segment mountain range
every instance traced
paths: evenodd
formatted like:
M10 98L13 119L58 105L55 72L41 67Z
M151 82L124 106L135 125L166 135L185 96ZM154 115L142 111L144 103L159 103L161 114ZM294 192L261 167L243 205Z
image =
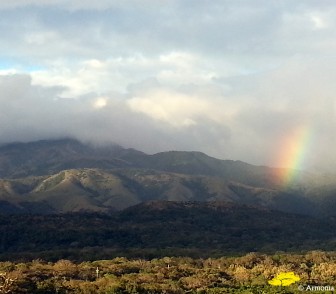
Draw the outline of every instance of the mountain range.
M28 213L48 214L84 211L107 212L121 210L140 203L154 200L187 202L194 201L201 202L222 201L254 207L260 207L290 213L303 214L318 217L336 217L336 181L333 176L306 172L296 172L297 176L290 185L284 186L279 175L289 171L263 166L256 166L240 161L220 160L199 152L170 151L149 155L134 149L127 149L117 145L109 145L99 146L82 142L72 139L62 139L58 140L47 140L25 143L13 143L0 146L0 212L9 214Z

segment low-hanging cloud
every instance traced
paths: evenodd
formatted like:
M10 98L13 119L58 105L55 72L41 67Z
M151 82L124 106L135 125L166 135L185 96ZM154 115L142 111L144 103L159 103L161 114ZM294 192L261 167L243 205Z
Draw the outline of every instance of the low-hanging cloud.
M134 98L125 98L123 94L111 93L98 97L92 94L74 99L60 97L64 88L51 88L32 85L30 75L0 76L0 90L2 94L0 99L1 115L0 121L1 125L0 136L2 143L14 141L28 141L48 138L67 137L74 137L82 140L103 143L111 142L121 144L127 147L134 147L149 152L156 152L164 150L178 149L182 147L187 150L195 150L207 136L214 142L214 130L225 128L219 127L218 122L211 120L203 113L201 120L207 120L211 131L203 126L198 127L185 123L188 119L180 115L181 122L176 121L172 118L171 120L162 120L143 111L130 106ZM186 110L193 104L192 100L186 102L184 106ZM192 120L193 116L188 118Z
M2 76L0 82L1 97L0 101L2 126L0 136L2 142L19 141L67 136L75 137L81 140L99 142L113 142L129 147L134 147L150 153L159 151L176 149L183 150L201 150L217 157L239 159L258 164L282 165L276 160L280 141L296 127L306 126L312 134L312 140L308 152L311 165L327 164L335 160L332 150L329 146L334 146L336 142L333 133L335 126L335 110L332 79L334 68L332 64L313 63L298 66L299 59L292 62L270 73L259 74L241 78L241 82L249 85L242 93L242 86L235 92L236 85L240 78L223 81L219 84L225 84L224 90L215 84L199 86L191 85L177 89L168 88L156 81L140 83L129 88L128 93L107 92L100 96L93 93L73 98L61 98L65 88L33 85L30 75L20 75ZM318 71L322 66L327 74L323 75ZM301 77L293 83L293 77Z
M167 150L199 150L220 158L240 159L251 163L281 166L285 163L279 161L283 141L298 128L304 128L310 136L305 147L305 160L302 168L336 166L336 158L333 151L336 144L335 126L335 85L334 81L336 62L334 58L336 5L331 1L320 2L312 1L299 2L258 0L253 2L245 0L233 1L164 1L144 0L138 1L15 0L0 2L0 29L2 36L0 67L0 143L70 136L86 141L118 143L126 147L133 147L150 153Z

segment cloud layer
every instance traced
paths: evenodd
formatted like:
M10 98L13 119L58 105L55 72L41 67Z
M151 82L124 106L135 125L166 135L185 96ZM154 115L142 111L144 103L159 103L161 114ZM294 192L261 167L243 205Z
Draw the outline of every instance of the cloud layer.
M175 149L180 150L199 150L220 158L240 159L255 164L282 166L292 164L280 160L287 147L283 144L298 128L305 129L310 139L300 145L299 152L305 153L305 159L298 168L336 168L335 144L335 76L336 61L334 54L336 45L335 28L336 4L332 1L296 1L215 1L210 3L190 1L109 1L15 0L0 3L0 29L2 37L0 65L0 142L21 141L68 136L99 142L113 142L151 152Z

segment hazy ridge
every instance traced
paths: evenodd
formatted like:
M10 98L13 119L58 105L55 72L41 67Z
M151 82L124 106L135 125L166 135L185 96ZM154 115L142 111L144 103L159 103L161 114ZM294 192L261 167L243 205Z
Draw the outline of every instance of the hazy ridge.
M240 204L263 207L288 212L319 216L335 216L336 204L334 194L336 186L331 176L302 172L289 187L282 186L279 177L281 170L262 166L254 166L240 161L220 160L199 152L170 151L149 155L134 149L126 149L116 145L104 146L95 146L70 139L58 140L8 144L0 147L0 201L0 212L5 213L57 213L81 211L96 211L105 212L123 209L139 203L151 200L190 201L226 201Z

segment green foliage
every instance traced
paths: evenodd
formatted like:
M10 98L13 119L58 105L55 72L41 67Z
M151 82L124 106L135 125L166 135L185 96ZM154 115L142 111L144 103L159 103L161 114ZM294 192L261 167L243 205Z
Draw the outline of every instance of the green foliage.
M81 260L104 259L119 256L146 258L169 256L214 257L231 254L238 254L256 251L271 253L278 251L298 252L317 249L330 250L335 247L334 234L336 228L335 224L300 216L224 203L210 203L148 202L114 214L84 213L77 213L58 215L26 215L0 216L0 260L31 259L42 258L50 260L66 259ZM252 266L256 259L252 255L246 262L247 267Z
M18 263L4 262L0 264L0 268L7 268L7 272L3 272L0 276L0 289L5 283L6 279L11 282L6 286L10 293L29 293L46 294L50 293L105 294L136 294L160 293L177 294L189 293L202 294L237 293L245 294L250 293L254 294L265 293L300 293L295 285L290 285L286 287L270 286L267 281L274 278L282 278L281 273L290 268L293 273L290 273L291 277L295 276L297 282L299 277L301 285L311 284L310 275L314 277L314 284L326 285L333 279L336 268L336 253L318 252L309 252L305 255L285 254L278 254L279 262L274 262L271 256L257 253L253 253L238 257L226 257L206 259L167 257L152 260L117 258L109 260L99 260L91 262L74 263L68 260L60 260L54 263L37 260L25 263L25 267ZM311 256L323 255L323 260L317 258L312 262ZM97 278L95 273L97 266L100 270L101 275ZM22 271L16 271L19 266Z

